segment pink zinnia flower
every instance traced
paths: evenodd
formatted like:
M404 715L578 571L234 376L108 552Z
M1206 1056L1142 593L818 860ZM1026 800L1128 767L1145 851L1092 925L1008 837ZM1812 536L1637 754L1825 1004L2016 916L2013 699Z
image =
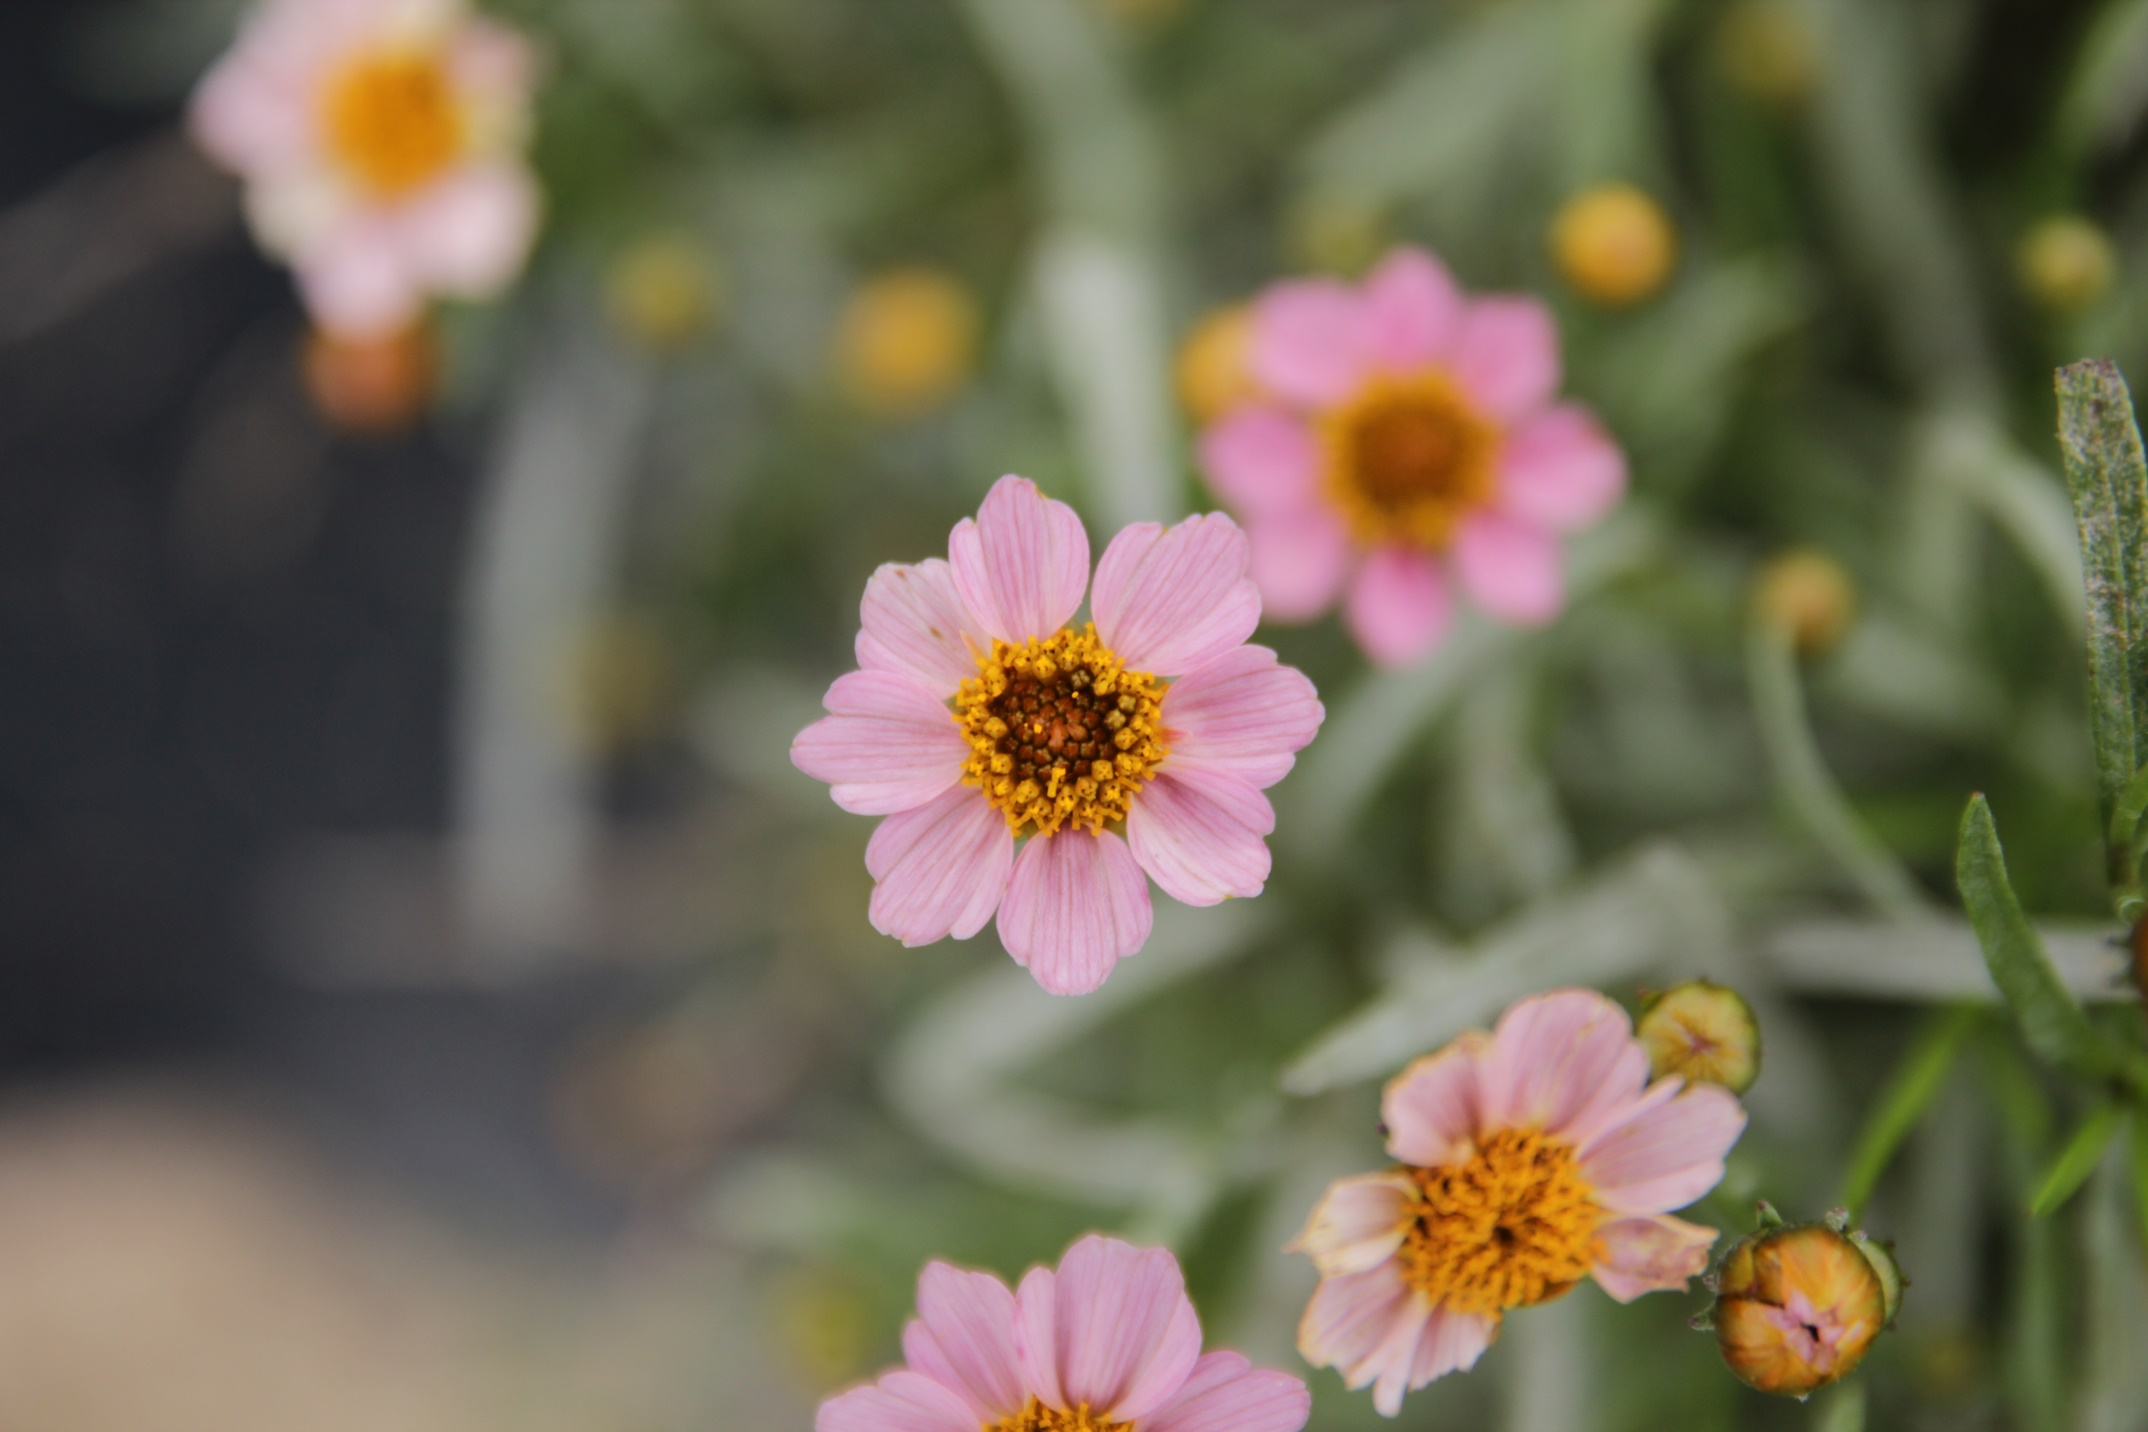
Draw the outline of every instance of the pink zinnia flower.
M1201 1328L1172 1254L1091 1235L1069 1248L1057 1271L1034 1267L1013 1293L993 1275L929 1263L919 1281L918 1316L904 1331L905 1368L823 1402L816 1417L816 1432L1295 1432L1308 1419L1309 1393L1299 1378L1251 1366L1234 1352L1201 1353Z
M1723 1088L1670 1078L1648 1083L1649 1060L1621 1007L1591 990L1563 990L1523 1000L1507 1010L1493 1033L1469 1032L1412 1065L1386 1087L1382 1106L1389 1151L1400 1167L1332 1184L1292 1247L1313 1257L1322 1279L1300 1325L1299 1350L1313 1365L1338 1367L1352 1388L1373 1384L1375 1406L1386 1416L1398 1413L1404 1392L1473 1365L1495 1336L1506 1310L1550 1300L1588 1276L1621 1303L1651 1291L1679 1289L1703 1268L1717 1232L1667 1216L1715 1187L1746 1118L1737 1100Z
M470 14L462 0L264 0L194 95L189 123L202 148L245 180L248 217L261 247L290 261L317 325L348 337L372 336L406 327L419 317L429 295L485 299L505 287L522 269L535 232L539 197L523 157L529 125L532 60L526 43L510 29Z
M1020 477L1004 477L951 535L949 559L879 567L863 595L857 670L836 680L824 699L829 714L796 737L791 756L800 771L831 784L835 803L855 813L887 816L867 848L873 926L911 946L973 935L997 914L1001 943L1052 994L1089 993L1146 940L1153 918L1144 872L1174 898L1200 907L1260 893L1269 871L1273 811L1262 791L1282 778L1325 715L1309 681L1265 648L1245 644L1261 614L1242 532L1221 513L1124 528L1098 563L1086 626L1069 627L1089 583L1089 543L1077 514Z
M1326 279L1280 282L1255 301L1246 362L1256 394L1229 409L1201 435L1200 461L1214 487L1248 524L1254 575L1272 617L1309 621L1342 598L1349 627L1365 652L1384 664L1406 663L1433 649L1450 626L1455 582L1494 619L1524 625L1547 622L1563 605L1559 535L1594 522L1618 500L1627 482L1624 456L1585 407L1553 401L1561 377L1558 338L1548 310L1531 298L1495 295L1466 300L1442 265L1423 250L1395 251L1357 287Z

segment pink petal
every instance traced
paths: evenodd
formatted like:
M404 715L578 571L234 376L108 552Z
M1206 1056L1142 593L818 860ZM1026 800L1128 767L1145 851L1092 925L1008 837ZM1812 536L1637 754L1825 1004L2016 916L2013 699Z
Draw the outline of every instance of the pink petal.
M1188 674L1167 689L1161 708L1164 741L1170 752L1167 762L1231 772L1260 790L1277 783L1293 767L1294 754L1312 741L1324 719L1324 710L1310 681L1298 670L1280 664L1271 649L1247 644Z
M1314 409L1347 399L1361 381L1371 356L1366 308L1359 295L1338 281L1320 279L1285 282L1272 286L1255 303L1248 365L1258 383L1284 400Z
M1055 835L1032 837L1017 859L999 913L999 934L1007 951L1049 994L1086 994L1101 986L1118 960L1136 952L1148 938L1153 918L1146 881L1125 840L1108 831L1094 834L1064 828Z
M1243 531L1225 514L1209 513L1187 518L1167 530L1154 523L1131 524L1114 538L1098 564L1090 605L1099 636L1132 668L1176 677L1243 644L1260 622L1260 593L1248 576L1248 549Z
M1718 1086L1697 1085L1684 1088L1677 1096L1602 1135L1580 1149L1582 1172L1594 1189L1596 1202L1614 1213L1653 1215L1692 1204L1722 1179L1725 1155L1741 1134L1747 1118L1736 1098Z
M962 1397L980 1424L989 1424L1020 1410L1025 1400L1015 1345L1016 1302L1013 1293L997 1278L987 1273L962 1271L937 1261L928 1264L919 1278L918 1317L904 1329L904 1358L912 1369L934 1379Z
M1032 1373L1049 1351L1065 1406L1089 1405L1105 1420L1133 1422L1166 1403L1180 1390L1199 1357L1201 1332L1174 1256L1162 1248L1139 1249L1117 1240L1093 1235L1079 1240L1063 1258L1057 1271L1051 1343L1042 1346L1027 1340L1027 1324L1017 1341L1025 1372Z
M791 761L802 773L830 784L832 798L843 810L866 815L892 814L925 804L957 782L969 751L947 707L908 674L881 671L853 671L835 680L823 700L830 715L805 728L792 742Z
M1577 1123L1593 1124L1602 1112L1639 1098L1648 1080L1647 1054L1633 1037L1630 1019L1619 1005L1593 990L1568 988L1518 1001L1500 1018L1488 1056L1479 1068L1481 1117L1487 1127L1529 1124L1561 1137L1580 1138L1571 1131Z
M1346 599L1346 622L1361 648L1375 661L1385 666L1402 666L1422 658L1441 642L1452 623L1452 602L1435 559L1419 549L1389 545L1372 553L1357 573Z
M1557 330L1549 311L1535 298L1493 295L1470 304L1455 350L1454 369L1462 388L1490 417L1512 423L1548 402L1560 382L1560 360Z
M1421 1357L1420 1349L1438 1314L1421 1293L1411 1295L1377 1347L1346 1374L1347 1385L1356 1388L1372 1382L1374 1409L1390 1418L1398 1415L1405 1392L1417 1384L1412 1380Z
M1276 621L1293 622L1309 621L1330 608L1341 591L1353 552L1347 530L1340 518L1326 505L1313 505L1285 513L1263 515L1249 521L1250 572L1261 593L1265 614Z
M1017 1310L1015 1338L1019 1371L1026 1389L1048 1406L1064 1409L1067 1405L1059 1374L1058 1300L1056 1275L1042 1266L1031 1269L1023 1278L1016 1291Z
M1709 1249L1719 1236L1716 1231L1664 1215L1610 1221L1599 1227L1598 1236L1604 1255L1591 1276L1613 1298L1623 1303L1653 1291L1679 1291L1706 1269Z
M1421 249L1405 248L1392 253L1366 279L1363 286L1372 361L1391 369L1410 370L1444 361L1459 336L1465 307L1459 291L1445 266Z
M1569 532L1595 522L1615 505L1626 489L1628 472L1624 454L1587 409L1566 403L1526 420L1507 435L1499 457L1498 501L1501 509L1531 526Z
M424 295L420 281L409 269L391 236L372 223L347 224L327 241L294 257L293 266L304 301L316 325L330 333L349 338L373 338L399 331L414 322L423 312Z
M1433 1054L1418 1058L1386 1086L1380 1107L1388 1136L1387 1151L1399 1161L1421 1167L1437 1167L1464 1158L1479 1131L1490 1125L1482 1114L1481 1063L1491 1048L1490 1039L1479 1031L1467 1031Z
M1198 447L1198 462L1211 487L1231 508L1250 516L1299 511L1316 500L1322 461L1318 441L1303 420L1272 408L1247 405L1234 408L1203 432Z
M1364 1272L1391 1258L1403 1239L1418 1199L1415 1183L1405 1174L1393 1172L1344 1178L1331 1184L1311 1213L1305 1226L1285 1251L1302 1252L1311 1257L1320 1273L1327 1277Z
M911 565L888 563L878 568L868 582L861 604L860 666L908 671L934 692L950 698L962 681L979 674L975 649L989 648L990 642L971 617L957 590L949 563L936 557Z
M1143 1422L1140 1432L1297 1432L1309 1417L1310 1393L1301 1380L1279 1371L1251 1368L1243 1356L1228 1351L1211 1353L1201 1358L1174 1400Z
M896 1371L883 1376L877 1383L855 1389L823 1402L816 1413L815 1432L978 1432L978 1423L960 1397L930 1378L910 1371Z
M410 269L421 276L435 293L474 300L495 297L522 272L537 231L540 199L532 176L520 165L500 162L472 165L446 176L411 201L396 217L395 227Z
M928 804L889 817L877 828L866 849L866 866L877 882L869 908L874 928L915 948L947 936L966 940L991 920L1007 887L1014 842L1005 820L973 787L955 786Z
M1360 1273L1323 1277L1308 1304L1299 1326L1298 1350L1315 1367L1332 1366L1343 1372L1352 1387L1361 1387L1378 1373L1373 1359L1398 1325L1411 1320L1419 1329L1430 1310L1423 1297L1407 1286L1391 1259Z
M1264 837L1274 830L1274 812L1265 796L1245 780L1220 770L1187 767L1168 765L1134 798L1125 827L1135 861L1166 893L1191 906L1212 906L1229 897L1249 898L1260 894L1272 864Z
M1421 1387L1440 1377L1473 1367L1495 1337L1499 1326L1497 1318L1458 1312L1442 1308L1434 1311L1418 1344L1417 1357L1411 1371L1411 1389Z
M535 85L536 57L526 38L505 25L474 15L462 24L450 47L449 60L457 84L472 98L498 108L524 104Z
M956 587L978 626L991 636L1012 642L1047 636L1064 627L1080 604L1088 579L1089 545L1079 518L1068 505L1046 498L1030 480L1010 475L1001 478L988 493L975 520L963 519L950 534L950 558Z
M1558 614L1564 599L1558 540L1541 529L1498 512L1481 511L1465 519L1456 533L1452 555L1459 578L1477 605L1492 616L1511 624L1529 626L1544 624Z
M306 77L258 52L260 47L241 44L209 71L195 91L187 114L188 129L197 144L222 166L242 174L251 174L303 162L312 151L314 126Z

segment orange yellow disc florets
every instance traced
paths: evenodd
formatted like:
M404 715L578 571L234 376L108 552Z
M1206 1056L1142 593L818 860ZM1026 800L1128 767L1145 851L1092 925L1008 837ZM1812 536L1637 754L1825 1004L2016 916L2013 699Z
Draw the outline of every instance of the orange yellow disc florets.
M1092 623L1079 633L1070 629L1015 645L1000 640L978 658L979 674L963 682L954 698L955 716L971 749L962 779L979 788L1019 835L1027 825L1046 837L1067 826L1092 832L1126 817L1135 793L1150 780L1167 751L1161 739L1162 683L1148 673L1131 670L1097 637Z
M359 186L384 199L403 195L428 183L453 164L464 148L466 120L442 55L426 49L397 49L360 55L331 76L322 93L320 114L325 145L331 157Z
M1398 1256L1404 1278L1434 1301L1458 1312L1489 1315L1555 1298L1587 1274L1599 1259L1597 1232L1601 1214L1571 1146L1538 1130L1514 1128L1489 1135L1468 1160L1440 1167L1404 1169L1418 1187L1419 1199Z
M1362 544L1373 546L1395 542L1432 550L1447 546L1462 518L1491 499L1495 489L1499 432L1449 379L1435 371L1409 375L1377 377L1322 419L1326 491Z
M1048 1407L1032 1396L1022 1410L995 1423L986 1424L983 1432L1125 1432L1130 1424L1103 1420L1085 1404L1070 1410Z

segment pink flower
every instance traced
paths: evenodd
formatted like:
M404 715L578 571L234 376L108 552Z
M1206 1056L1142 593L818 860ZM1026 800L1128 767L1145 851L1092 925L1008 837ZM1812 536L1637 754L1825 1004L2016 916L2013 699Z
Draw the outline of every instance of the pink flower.
M1648 1083L1649 1060L1622 1008L1591 990L1563 990L1523 1000L1507 1010L1493 1033L1467 1032L1436 1054L1418 1060L1387 1086L1381 1107L1395 1169L1332 1184L1292 1247L1313 1257L1322 1279L1300 1326L1299 1349L1311 1364L1339 1368L1352 1388L1373 1384L1377 1410L1395 1416L1406 1391L1473 1364L1495 1337L1505 1310L1550 1300L1588 1276L1621 1303L1651 1291L1678 1289L1703 1269L1716 1232L1667 1216L1714 1188L1746 1118L1736 1098L1720 1087L1667 1078Z
M1248 524L1254 575L1272 616L1309 621L1342 599L1347 623L1363 650L1382 664L1411 662L1436 646L1450 625L1456 583L1492 618L1527 626L1548 621L1564 604L1558 535L1589 525L1615 504L1627 484L1624 456L1585 407L1553 401L1561 377L1557 335L1548 311L1534 299L1499 295L1465 299L1442 264L1420 249L1392 254L1357 287L1326 279L1275 284L1255 302L1247 363L1257 394L1226 411L1200 438L1199 458L1214 488Z
M866 586L856 650L860 668L836 680L824 699L829 714L795 738L791 759L804 773L830 783L836 804L855 813L886 816L867 848L873 926L911 946L973 935L996 916L1003 946L1050 993L1087 994L1147 939L1153 917L1144 873L1179 901L1204 906L1262 891L1274 814L1262 791L1282 778L1324 717L1311 683L1265 648L1245 644L1261 614L1242 532L1221 513L1125 528L1097 565L1089 623L1079 632L1069 626L1089 584L1089 544L1078 516L1025 479L1007 476L951 534L949 559L881 566Z
M522 155L529 126L532 59L524 40L499 24L470 15L463 0L264 0L194 94L189 125L204 151L245 179L248 219L262 248L290 260L315 323L342 336L369 337L406 327L419 317L429 295L484 299L503 289L521 271L534 236L540 200Z
M1201 1353L1201 1328L1172 1254L1091 1235L1069 1249L1056 1272L1034 1267L1013 1293L995 1276L930 1262L920 1276L917 1317L904 1329L905 1368L823 1402L816 1417L816 1432L1295 1432L1308 1419L1309 1395L1302 1381L1278 1371L1254 1369L1236 1352Z

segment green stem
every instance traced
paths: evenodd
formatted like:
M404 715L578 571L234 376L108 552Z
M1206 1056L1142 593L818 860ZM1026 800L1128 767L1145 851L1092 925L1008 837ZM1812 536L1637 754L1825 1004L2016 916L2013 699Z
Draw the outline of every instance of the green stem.
M1839 1202L1850 1210L1853 1223L1861 1221L1867 1202L1897 1150L1939 1093L1963 1045L1980 1022L1979 1008L1964 1004L1934 1014L1897 1069L1872 1111L1846 1173Z

